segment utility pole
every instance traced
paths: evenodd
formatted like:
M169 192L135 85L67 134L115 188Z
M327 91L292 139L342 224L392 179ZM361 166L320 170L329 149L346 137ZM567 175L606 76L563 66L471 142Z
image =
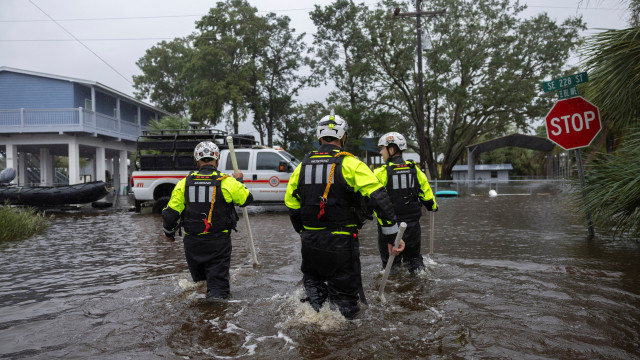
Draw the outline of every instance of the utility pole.
M412 12L400 13L400 8L395 8L393 16L395 18L399 18L416 17L416 24L417 47L418 65L418 107L417 111L418 121L417 138L418 136L420 163L421 167L426 170L427 175L430 181L431 179L430 173L426 159L426 143L424 131L424 109L423 86L422 59L422 41L421 16L432 17L439 15L443 15L446 11L445 9L434 11L421 11L421 4L422 0L416 0L416 12Z

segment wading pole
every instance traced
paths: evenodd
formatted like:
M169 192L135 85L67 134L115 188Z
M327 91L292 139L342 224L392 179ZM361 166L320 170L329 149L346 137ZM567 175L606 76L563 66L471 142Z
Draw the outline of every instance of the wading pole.
M259 265L257 258L255 249L253 239L251 228L246 207L242 207L243 215L245 222L248 234L248 238L249 246L252 257L253 265L254 267ZM231 157L234 170L234 172L238 172L238 167L233 144L233 139L231 136L227 136L227 143L229 147Z
M435 214L432 210L430 213L430 257L432 257L434 253L434 238L435 226L434 228L435 220Z
M391 254L388 259L383 277L380 284L379 293L379 297L383 302L385 301L384 294L384 290L393 262L395 258L395 254ZM401 240L404 232L407 226L405 222L402 222L399 227L394 243L394 247L399 246Z

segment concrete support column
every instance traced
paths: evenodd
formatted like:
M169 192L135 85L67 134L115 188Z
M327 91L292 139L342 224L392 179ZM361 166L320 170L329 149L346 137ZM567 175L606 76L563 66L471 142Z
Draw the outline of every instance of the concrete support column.
M97 147L96 149L95 160L95 180L98 181L105 181L106 183L105 168L105 148L103 147Z
M79 162L80 158L79 153L79 145L75 139L72 139L68 146L68 161L69 165L68 169L69 179L69 185L77 184L80 183L80 166Z
M127 152L128 151L124 150L119 152L119 176L118 181L119 183L117 189L121 194L125 186L127 186L128 178L128 169Z
M53 171L53 166L52 159L49 148L40 148L40 186L53 186L53 177L52 179Z
M28 185L27 164L26 157L27 159L28 153L24 152L20 153L16 152L18 160L17 172L18 180L18 185L23 186L24 186Z
M18 167L18 157L17 146L12 144L7 144L6 147L6 168L13 168L17 173ZM16 184L17 182L17 178L13 180L10 182Z
M88 166L81 170L81 171L84 175L89 175L90 177L89 181L96 181L96 161L95 156L88 159L89 163ZM83 175L83 182L87 181Z
M553 178L554 158L553 154L549 151L546 155L546 177L547 179L551 179Z

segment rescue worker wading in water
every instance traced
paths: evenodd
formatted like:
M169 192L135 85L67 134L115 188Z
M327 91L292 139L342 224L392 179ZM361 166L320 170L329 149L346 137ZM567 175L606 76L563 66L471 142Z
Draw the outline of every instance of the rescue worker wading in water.
M419 221L422 214L422 204L429 211L438 211L437 205L426 175L416 165L414 161L402 159L402 151L407 149L406 138L397 132L390 132L380 138L378 144L381 148L380 154L386 163L382 167L375 169L374 173L379 180L381 184L385 186L393 204L398 222L404 222L408 225L403 235L406 246L402 254L394 258L393 267L398 267L402 261L410 273L425 269L421 252L421 231ZM386 250L384 230L379 227L378 231L379 235L378 242L383 267L385 269L389 256Z
M185 234L183 241L186 259L193 281L207 280L207 297L214 299L226 299L230 294L229 275L232 246L230 232L235 229L238 218L233 205L246 206L253 200L252 195L242 182L242 172L234 173L232 178L216 170L220 154L218 146L212 142L205 141L198 144L193 153L199 169L178 182L173 191L170 201L162 213L165 238L173 243L176 230L179 226L183 227Z
M348 319L352 319L359 314L358 298L366 304L361 282L358 233L361 223L356 209L360 208L361 200L366 200L376 215L386 237L388 245L388 251L398 255L404 248L403 241L396 249L392 245L398 230L393 208L385 189L366 165L351 154L341 150L346 140L347 122L339 116L331 114L322 118L317 127L317 135L320 145L318 151L309 152L290 177L285 198L285 204L290 210L290 216L294 230L301 234L301 245L303 281L307 296L306 300L318 312L327 299Z

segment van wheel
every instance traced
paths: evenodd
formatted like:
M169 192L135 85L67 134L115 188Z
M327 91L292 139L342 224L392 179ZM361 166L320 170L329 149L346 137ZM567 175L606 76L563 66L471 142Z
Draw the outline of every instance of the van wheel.
M166 207L170 199L170 197L166 196L162 197L161 197L157 200L155 202L152 209L152 213L155 214L161 214L163 209Z

